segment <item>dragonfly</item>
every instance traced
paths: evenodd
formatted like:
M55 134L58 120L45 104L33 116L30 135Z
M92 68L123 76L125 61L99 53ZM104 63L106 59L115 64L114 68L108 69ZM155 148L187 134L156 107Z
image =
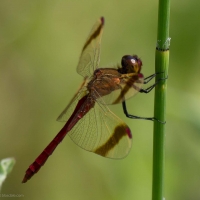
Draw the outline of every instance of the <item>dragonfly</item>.
M142 89L142 86L156 76L155 74L145 79L141 72L142 60L136 55L126 55L122 57L121 64L115 68L99 68L101 39L104 26L104 19L102 16L94 25L83 47L77 67L77 73L84 77L84 80L81 86L65 109L59 116L57 120L62 122L66 122L64 126L50 143L28 168L22 181L22 184L26 182L36 173L37 173L67 134L68 134L75 144L86 150L107 158L120 159L126 157L131 149L132 139L132 134L130 129L127 124L114 114L107 106L113 104L122 103L125 115L131 118L135 118L135 116L128 114L126 107L125 101L139 92L144 93L142 92L148 93L154 88L157 82L146 90ZM157 120L154 118L143 118L149 120Z

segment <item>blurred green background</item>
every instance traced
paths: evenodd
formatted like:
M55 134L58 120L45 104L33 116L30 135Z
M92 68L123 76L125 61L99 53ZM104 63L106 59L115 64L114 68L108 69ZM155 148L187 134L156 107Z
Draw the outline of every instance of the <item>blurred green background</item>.
M85 151L78 147L67 136L39 172L29 181L25 184L20 184L26 169L53 138L64 124L54 121L68 103L82 81L82 77L76 73L76 67L82 47L95 21L101 16L105 17L105 27L102 41L101 58L101 66L110 66L120 62L122 56L126 54L136 54L143 60L143 67L142 72L147 76L154 73L154 60L157 30L157 16L158 2L145 0L125 1L103 0L87 1L69 1L56 0L49 1L1 0L0 5L0 159L11 156L16 158L16 165L3 186L1 194L18 194L29 200L38 199L64 199L127 200L131 199L147 200L151 199L152 179L152 141L153 123L142 120L132 120L125 117L120 104L109 107L130 126L133 134L133 144L132 149L128 157L122 160L110 160ZM171 1L170 35L171 39L170 63L168 85L166 137L165 198L171 200L200 200L200 194L200 92L199 86L200 66L200 23L199 16L200 0L187 0L183 2ZM141 116L153 116L153 100L154 96L153 92L147 95L140 93L128 101L129 112Z

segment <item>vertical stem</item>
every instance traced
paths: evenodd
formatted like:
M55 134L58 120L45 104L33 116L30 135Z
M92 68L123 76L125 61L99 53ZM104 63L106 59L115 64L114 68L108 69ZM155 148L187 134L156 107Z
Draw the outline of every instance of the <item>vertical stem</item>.
M156 77L156 79L167 77L168 72L169 56L169 47L170 43L169 34L169 27L170 5L170 0L159 0L158 23L157 43L155 59L155 72L164 72L160 77ZM152 200L163 200L164 176L164 160L165 130L165 125L156 121L154 122L153 155L153 169ZM154 116L158 119L162 121L166 121L165 112L166 114L166 93L167 85L166 81L162 81L156 86L155 91L154 112Z

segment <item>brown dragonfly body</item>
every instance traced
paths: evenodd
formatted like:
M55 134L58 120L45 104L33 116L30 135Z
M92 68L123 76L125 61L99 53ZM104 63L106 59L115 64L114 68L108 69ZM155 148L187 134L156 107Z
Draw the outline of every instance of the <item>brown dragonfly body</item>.
M25 183L38 171L59 144L64 138L68 134L75 143L84 149L95 153L105 157L118 159L124 157L129 153L131 146L131 142L132 136L131 131L125 123L110 111L106 105L120 103L134 95L140 90L143 83L143 76L140 72L142 64L141 60L136 56L127 55L122 57L121 65L116 68L98 68L100 59L100 45L104 22L104 18L100 18L95 25L83 48L78 66L77 67L77 72L84 77L85 80L81 87L66 108L58 118L58 121L66 121L66 123L57 135L29 167L22 182Z

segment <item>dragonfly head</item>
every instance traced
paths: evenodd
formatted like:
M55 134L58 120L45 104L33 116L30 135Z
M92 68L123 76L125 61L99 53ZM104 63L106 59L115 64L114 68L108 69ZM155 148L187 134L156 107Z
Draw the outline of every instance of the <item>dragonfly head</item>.
M140 73L141 68L142 64L142 62L140 58L136 55L130 56L132 55L126 55L122 57L121 64L122 67L118 69L119 72L123 74L132 73Z

